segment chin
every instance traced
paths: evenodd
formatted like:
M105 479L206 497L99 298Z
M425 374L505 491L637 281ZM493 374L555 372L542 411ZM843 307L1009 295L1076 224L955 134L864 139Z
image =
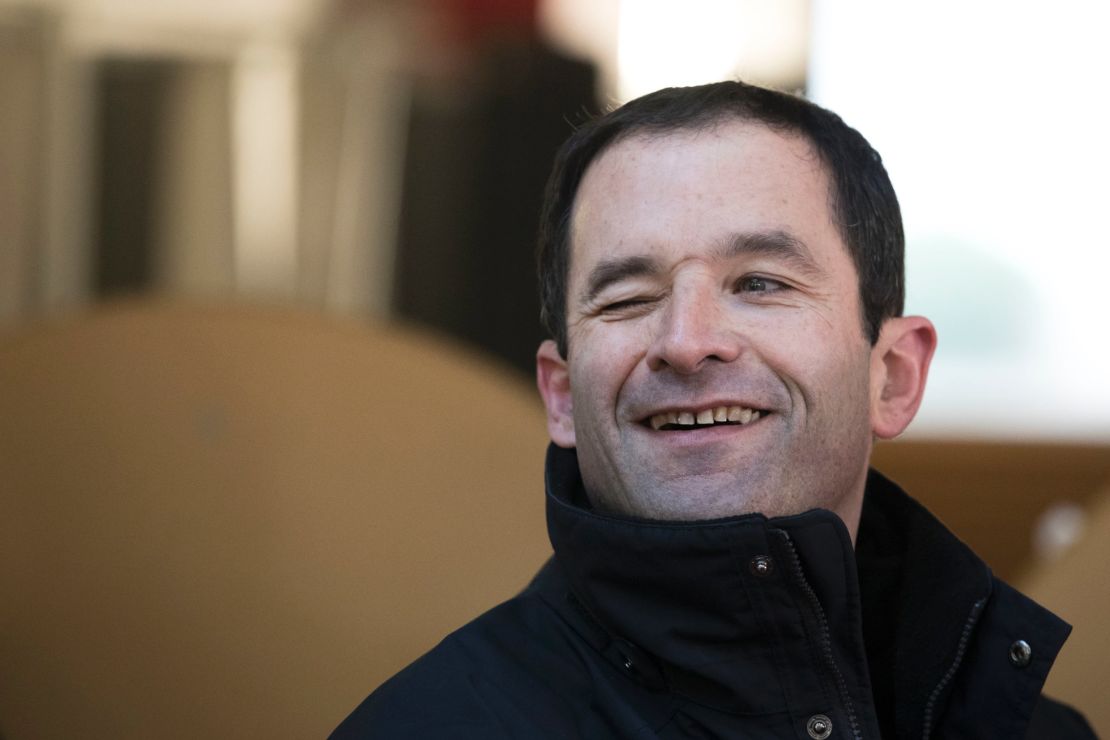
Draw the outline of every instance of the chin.
M657 494L648 498L633 498L630 514L643 518L670 521L695 521L719 519L757 513L773 516L780 516L783 502L774 500L761 500L757 497L738 490L734 480L729 486L679 485L656 485L652 488Z

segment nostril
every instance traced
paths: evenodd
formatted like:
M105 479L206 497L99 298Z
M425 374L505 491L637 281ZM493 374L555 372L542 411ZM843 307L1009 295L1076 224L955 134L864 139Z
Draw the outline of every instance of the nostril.
M741 354L743 342L735 333L727 330L716 330L704 332L671 333L661 337L650 347L647 358L648 365L651 370L657 371L667 368L680 373L689 374L696 373L708 363L718 362L727 363L736 360Z
M658 371L668 368L681 374L694 374L704 369L706 365L715 362L726 363L736 359L739 353L730 353L718 352L708 353L696 351L692 352L677 350L673 348L648 357L648 368L654 371Z
M666 368L681 374L697 373L708 362L731 362L739 356L744 342L733 323L734 317L722 306L715 283L687 281L684 287L676 285L664 307L657 315L657 322L654 326L655 335L649 348L647 359L649 368L656 371Z

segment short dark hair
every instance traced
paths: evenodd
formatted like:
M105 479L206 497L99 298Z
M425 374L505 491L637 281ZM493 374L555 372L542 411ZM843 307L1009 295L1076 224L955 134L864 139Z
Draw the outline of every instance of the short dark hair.
M884 319L902 314L904 301L904 232L897 198L879 155L859 132L847 125L838 115L798 96L735 81L688 87L667 88L645 95L580 126L558 151L546 188L538 239L538 261L541 298L541 320L564 358L567 354L566 298L570 260L570 222L578 187L589 165L612 144L635 135L662 135L679 131L702 130L732 119L758 122L774 130L802 135L811 143L831 176L830 209L858 272L864 334L875 344Z

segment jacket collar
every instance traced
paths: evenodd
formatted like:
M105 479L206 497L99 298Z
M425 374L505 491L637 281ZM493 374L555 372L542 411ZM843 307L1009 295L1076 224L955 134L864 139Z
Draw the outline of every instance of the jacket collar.
M957 670L966 654L967 639L978 624L984 607L992 593L994 580L988 567L971 550L895 484L873 469L868 477L855 554L863 598L865 639L882 725L898 727L898 737L921 736L923 726L945 705L953 684L948 672Z
M755 514L697 522L659 522L606 515L590 509L574 452L551 446L547 457L547 517L556 561L581 607L611 639L650 656L669 689L694 701L726 711L749 714L782 711L785 697L820 695L824 667L807 636L815 634L806 594L796 583L793 572L800 566L821 604L838 660L844 664L855 703L871 705L862 640L859 591L850 537L840 518L820 509L797 516L773 518ZM760 573L760 561L769 563L769 571Z
M877 711L884 726L897 725L899 736L921 736L923 726L941 714L955 683L953 677L968 653L968 642L992 593L994 580L987 566L929 513L878 472L870 472L856 549L838 515L818 509L797 516L770 518L757 514L697 522L657 522L606 515L590 509L573 450L549 447L546 478L548 526L558 566L594 630L628 648L614 653L618 662L630 653L650 655L651 674L672 691L706 705L733 712L773 711L785 697L805 692L806 663L813 658L805 599L791 573L796 564L824 608L836 660L844 670L853 700L864 710L872 708L871 674L879 686ZM773 575L760 575L753 563L770 556Z
M872 469L868 479L855 555L864 599L864 629L873 683L878 689L878 706L884 707L900 738L933 735L944 720L945 712L964 718L959 728L945 731L963 736L1022 736L1050 668L1072 628L1065 621L993 576L988 566L928 511L885 477ZM1020 639L1035 643L1033 662L1026 666L1014 666L1009 659L1010 646ZM1001 730L1009 722L1010 732Z

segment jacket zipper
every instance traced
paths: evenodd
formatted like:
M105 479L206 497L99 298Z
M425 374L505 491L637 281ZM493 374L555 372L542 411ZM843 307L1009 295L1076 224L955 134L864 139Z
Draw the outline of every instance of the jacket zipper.
M926 705L924 717L923 740L928 740L932 733L933 713L941 693L957 671L965 654L972 633L986 602L986 597L975 602L965 623L957 648L954 660L931 693Z
M852 701L842 674L836 662L832 649L832 643L829 625L823 608L815 592L807 581L796 548L786 531L781 533L791 558L792 569L795 579L807 597L820 625L820 637L823 658L834 676L838 692L848 718L852 737L858 740L862 740L862 735Z

